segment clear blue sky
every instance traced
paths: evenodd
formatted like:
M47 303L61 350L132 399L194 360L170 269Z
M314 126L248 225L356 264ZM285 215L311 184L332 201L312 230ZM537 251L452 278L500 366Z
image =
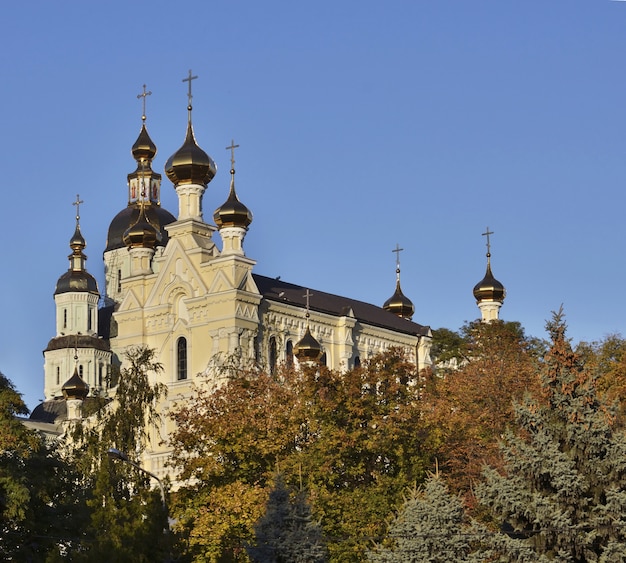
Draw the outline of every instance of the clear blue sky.
M159 171L184 139L187 99L183 79L190 68L200 77L194 83L194 124L198 143L216 160L219 170L204 197L205 219L227 198L230 138L242 145L237 154L237 192L255 215L246 242L246 253L257 261L256 272L306 286L381 304L394 292L395 243L402 245L402 287L415 304L417 323L454 329L479 316L471 291L485 271L485 227L492 229L493 272L509 291L500 317L521 322L530 334L542 336L545 319L563 303L573 340L596 340L611 332L626 332L626 220L626 3L607 0L493 0L321 1L53 2L38 0L4 5L0 38L0 153L2 157L2 194L0 370L12 379L32 409L43 395L43 350L55 331L53 293L57 279L67 268L76 192L83 200L81 224L87 242L88 270L103 284L102 252L110 219L126 205L126 175L135 169L130 150L141 125L141 105L136 97L144 83L152 93L147 103L148 129L159 150L153 167ZM176 215L177 202L172 185L163 178L162 204Z

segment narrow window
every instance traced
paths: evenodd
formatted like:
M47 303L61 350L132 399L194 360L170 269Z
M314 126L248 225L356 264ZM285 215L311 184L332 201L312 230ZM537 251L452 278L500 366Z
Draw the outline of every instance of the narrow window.
M90 331L92 330L92 311L90 307L88 307L88 309L87 330Z
M294 362L293 357L293 345L291 340L287 341L286 350L286 362L289 367L292 367Z
M361 366L360 356L356 356L354 360L354 367L357 368Z
M63 328L66 329L67 327L67 309L64 309L63 312Z
M58 365L56 368L56 384L59 385L60 383L60 368Z
M319 360L321 365L326 366L327 366L327 354L324 352Z
M270 374L274 374L276 366L277 358L277 346L275 337L271 337L269 343L269 368Z
M187 343L185 337L180 337L177 342L177 376L178 380L183 380L187 379Z
M98 381L99 386L102 387L103 383L103 365L101 362L99 365Z
M79 374L82 379L83 375L83 365L81 365L83 364L79 365Z
M121 269L118 269L117 274L117 291L120 292L121 292L122 288L122 273Z

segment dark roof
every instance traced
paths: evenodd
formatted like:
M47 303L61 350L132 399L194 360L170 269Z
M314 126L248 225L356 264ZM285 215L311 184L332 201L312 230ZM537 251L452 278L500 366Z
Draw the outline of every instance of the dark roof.
M67 419L67 406L66 399L61 398L45 401L36 406L33 410L29 418L31 420L40 422L53 423Z
M352 310L354 317L362 323L384 328L407 334L422 336L428 334L430 328L399 317L385 310L381 307L360 301L309 288L311 292L309 304L311 310L336 316L345 316ZM285 303L302 308L306 307L305 287L285 282L278 279L252 274L255 282L263 298L272 301Z
M55 350L69 348L94 348L105 351L110 351L110 346L108 341L97 337L86 335L63 335L65 336L55 337L50 340L45 351Z
M119 248L124 248L123 236L127 229L136 221L139 209L139 205L131 204L116 215L111 222L109 227L105 252ZM151 205L146 209L146 214L152 223L160 226L161 240L158 244L160 246L165 246L168 240L168 234L164 227L177 220L169 211L159 206Z

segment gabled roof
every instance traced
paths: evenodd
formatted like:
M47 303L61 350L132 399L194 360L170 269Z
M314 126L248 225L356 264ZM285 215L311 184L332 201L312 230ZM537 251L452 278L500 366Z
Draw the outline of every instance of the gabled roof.
M305 291L310 289L309 306L311 310L336 316L353 316L361 323L384 328L406 334L421 336L428 335L430 328L397 316L385 310L381 307L364 302L285 282L278 279L252 274L255 282L263 298L269 301L285 303L305 309L306 305Z

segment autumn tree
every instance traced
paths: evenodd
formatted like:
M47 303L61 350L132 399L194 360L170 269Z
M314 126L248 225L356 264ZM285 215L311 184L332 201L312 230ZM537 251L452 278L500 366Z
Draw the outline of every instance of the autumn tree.
M565 335L566 329L561 312L546 325L551 339L551 348L546 357L541 380L545 401L530 397L516 403L514 413L519 430L508 433L502 448L505 464L502 471L492 468L485 471L485 482L477 487L476 493L480 502L487 507L504 533L491 535L490 545L507 561L519 560L519 550L532 549L537 560L584 561L626 561L626 439L622 427L616 426L613 409L598 397L594 377L571 347Z
M72 541L76 541L75 528L80 516L80 510L71 494L75 477L73 471L45 441L39 434L26 428L18 416L28 414L28 410L21 397L12 384L4 375L0 374L0 557L5 560L26 561L43 561L59 552L59 548Z
M419 382L415 367L396 349L372 359L365 366L342 373L320 368L297 371L286 369L275 374L246 372L230 378L220 389L199 389L196 395L177 408L172 414L178 428L173 436L174 462L181 470L182 479L192 479L192 484L179 493L176 514L182 528L187 528L191 550L198 561L217 561L226 554L232 561L247 560L242 545L254 541L254 523L261 517L271 488L273 475L277 467L284 474L287 485L294 486L302 480L310 495L314 518L319 519L327 537L331 561L362 561L370 537L376 537L384 531L384 520L407 486L423 478L424 456Z
M429 440L443 470L455 491L467 492L480 476L485 462L498 467L501 462L498 444L512 420L512 400L521 399L526 392L537 393L539 386L538 372L542 348L538 341L527 338L519 323L494 321L489 323L476 322L467 325L463 328L465 363L457 369L449 371L443 376L432 373L425 383L423 396L425 416L430 426Z

